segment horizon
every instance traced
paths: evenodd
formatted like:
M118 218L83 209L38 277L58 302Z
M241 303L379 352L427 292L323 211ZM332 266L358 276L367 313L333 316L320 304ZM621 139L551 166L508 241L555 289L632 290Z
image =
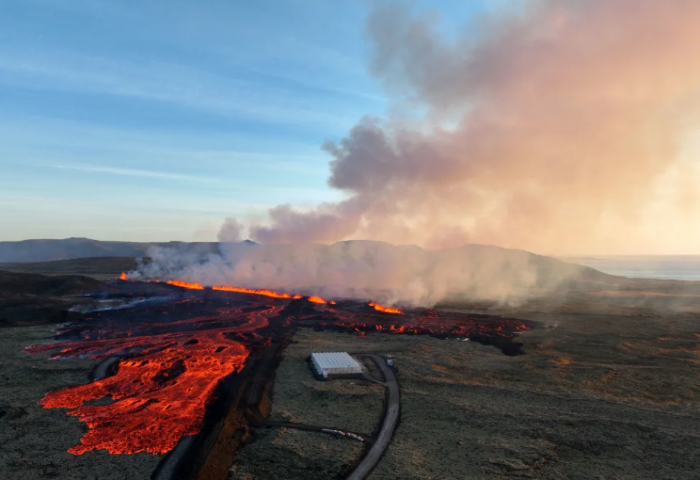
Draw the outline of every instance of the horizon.
M445 250L463 247L473 245L478 245L487 246L512 250L519 250L538 255L561 259L576 260L586 260L586 257L613 258L639 258L662 257L700 257L700 253L656 253L652 254L634 253L619 254L597 253L585 253L553 254L534 252L524 249L504 247L499 245L492 244L470 243L449 247L441 248L428 248L409 243L393 243L369 239L350 239L329 243L309 242L306 244L319 245L332 245L337 243L350 242L371 242L384 243L393 246L414 246L428 251L433 250ZM87 237L67 237L65 238L30 238L19 240L0 240L0 243L12 243L38 241L86 240L99 242L122 243L154 244L175 243L199 243L222 244L251 243L273 247L276 244L261 244L250 239L245 239L235 242L231 242L215 240L211 241L184 241L180 240L150 241L105 240ZM587 258L593 260L596 258Z

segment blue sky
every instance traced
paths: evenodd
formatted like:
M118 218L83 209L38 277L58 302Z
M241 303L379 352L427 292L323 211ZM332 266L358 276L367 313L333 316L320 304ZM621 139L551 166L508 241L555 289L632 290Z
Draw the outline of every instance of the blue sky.
M302 208L341 197L326 185L329 158L319 147L326 140L339 140L364 115L383 116L390 105L387 95L366 71L369 57L364 28L371 2L350 0L223 1L79 0L2 0L0 12L0 240L81 236L106 240L161 241L172 240L213 240L225 216L263 216L268 207L287 202ZM491 2L429 2L415 2L417 10L439 9L446 35L457 30L465 20Z

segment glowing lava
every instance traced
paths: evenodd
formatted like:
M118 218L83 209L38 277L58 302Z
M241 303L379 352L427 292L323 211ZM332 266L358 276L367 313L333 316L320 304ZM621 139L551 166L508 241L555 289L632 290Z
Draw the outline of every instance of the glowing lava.
M125 272L122 272L119 277L119 280L126 281L128 280L127 276Z
M298 299L303 297L300 295L294 295L286 293L281 293L266 289L251 289L239 287L229 286L213 286L212 288L213 290L230 292L243 293L266 296L268 297L282 299Z
M195 283L186 282L178 280L169 280L165 283L172 285L184 288L198 290L202 290L205 288L201 284Z
M206 406L220 380L230 374L241 370L249 353L244 345L224 338L221 331L212 331L195 336L188 334L167 334L129 339L123 342L108 342L112 353L119 353L122 347L143 349L137 357L120 362L117 374L102 380L49 393L39 402L46 408L70 408L69 414L86 423L90 430L82 437L80 445L70 448L67 452L77 455L96 449L104 449L113 454L131 454L140 452L165 453L174 448L180 438L198 433L202 425ZM87 401L110 397L114 402L107 405L84 405ZM78 348L83 355L90 342L82 342ZM73 345L62 345L64 355ZM97 348L108 345L96 342L92 345Z
M211 401L221 380L242 369L249 354L248 344L263 338L254 333L269 326L268 317L278 315L282 306L241 301L238 308L225 307L209 310L210 315L192 316L189 311L207 308L200 300L184 300L147 312L147 317L134 320L129 312L114 312L116 323L101 319L87 319L73 326L83 339L28 347L28 353L53 352L51 359L86 357L98 359L122 357L117 373L104 379L48 393L40 402L45 408L69 408L68 414L76 417L90 427L80 444L69 449L70 453L79 455L91 450L104 449L113 454L131 454L141 452L157 454L171 451L182 437L197 434L201 429L207 406ZM100 405L84 405L88 401L111 397L112 403ZM163 314L175 317L159 318ZM247 311L252 305L255 311Z
M293 294L282 292L278 292L267 289L251 289L242 287L228 286L211 286L212 290L219 291L231 292L249 294L260 295L272 298L283 299L300 299L304 297L299 294ZM204 288L203 286L197 283L191 283L178 280L169 280L168 284L190 289L195 289L200 290ZM307 297L310 302L320 304L327 304L326 300L318 296L313 295L308 297Z
M369 306L373 307L376 310L384 313L397 314L402 314L404 313L400 310L396 308L391 307L387 307L370 301Z

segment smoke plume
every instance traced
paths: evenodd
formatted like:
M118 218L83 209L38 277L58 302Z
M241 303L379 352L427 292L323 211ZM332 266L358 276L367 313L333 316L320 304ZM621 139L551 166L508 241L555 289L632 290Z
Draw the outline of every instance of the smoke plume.
M494 301L505 304L517 304L533 295L532 288L554 288L564 279L575 278L581 279L593 270L524 252L490 246L474 245L429 252L416 246L397 246L375 241L347 241L330 245L306 244L260 245L250 242L220 244L220 252L215 254L177 248L154 247L148 252L153 261L128 274L130 278L180 279L209 286L228 285L250 288L264 288L287 292L313 294L332 299L347 298L370 299L389 304L403 304L431 306L445 299L453 298Z
M528 253L477 247L453 248L468 243L492 244L547 253L690 253L700 242L700 170L692 157L700 103L700 2L691 0L535 0L516 13L485 19L466 27L461 37L448 41L440 37L435 15L416 15L402 4L377 7L368 17L367 30L372 48L371 73L383 84L395 103L392 112L414 112L410 117L364 118L343 139L323 145L331 159L329 185L346 194L345 200L304 211L285 204L270 209L268 223L248 225L250 236L264 246L222 244L222 253L202 260L160 251L141 274L162 277L178 276L210 285L218 283L292 290L307 289L330 296L361 296L381 292L386 301L431 304L455 294L512 302L534 287L552 285L572 273L561 265L544 275ZM238 241L243 227L234 219L228 219L220 234L221 241ZM367 239L439 249L434 252L411 246L395 247L375 242L330 243L348 239Z
M695 24L700 15L700 2L689 0L548 0L531 2L518 14L482 20L480 29L466 28L463 37L450 43L440 38L434 16L415 16L403 5L382 6L371 13L366 27L374 50L371 71L400 105L410 105L426 112L420 121L364 119L342 140L323 146L332 158L329 185L348 194L348 200L304 212L285 205L269 210L269 224L251 226L252 239L265 243L329 242L357 238L416 244L433 248L456 246L470 242L495 244L547 253L691 253L700 241L697 162L688 161L688 141L697 126L700 88L700 31Z
M222 243L235 243L241 241L241 233L243 226L234 218L227 218L221 228L218 234L218 241Z

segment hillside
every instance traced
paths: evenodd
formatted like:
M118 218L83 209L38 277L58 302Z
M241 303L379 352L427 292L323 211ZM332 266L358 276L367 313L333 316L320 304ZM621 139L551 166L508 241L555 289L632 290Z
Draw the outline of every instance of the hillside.
M214 242L199 242L195 243L179 242L146 243L134 242L101 241L84 238L70 238L66 239L37 239L18 241L8 241L0 242L0 263L35 262L40 262L93 257L144 257L149 247L156 246L194 249L213 252L217 251L218 243Z
M135 257L88 257L74 259L43 262L9 263L0 264L0 269L9 272L38 274L45 275L79 275L86 276L103 280L113 279L119 276L121 272L126 272L135 269L138 265Z
M14 242L0 242L0 268L10 271L54 275L85 275L103 279L113 278L121 272L136 269L136 258L146 256L152 247L168 248L181 260L188 258L203 258L210 254L222 252L229 261L244 257L275 265L280 269L288 271L305 263L328 272L336 272L361 264L379 272L412 270L419 276L441 276L441 270L449 269L455 281L489 285L506 280L510 284L532 287L549 288L560 285L564 281L604 283L618 283L622 280L591 268L528 252L489 245L472 244L445 250L428 250L412 245L395 246L384 242L362 240L344 241L329 245L258 245L250 241L222 245L215 242L173 242L151 243L100 241L83 238L71 238L59 240L29 240ZM291 275L290 282L299 282L299 275ZM459 275L455 275L455 266L459 266Z

